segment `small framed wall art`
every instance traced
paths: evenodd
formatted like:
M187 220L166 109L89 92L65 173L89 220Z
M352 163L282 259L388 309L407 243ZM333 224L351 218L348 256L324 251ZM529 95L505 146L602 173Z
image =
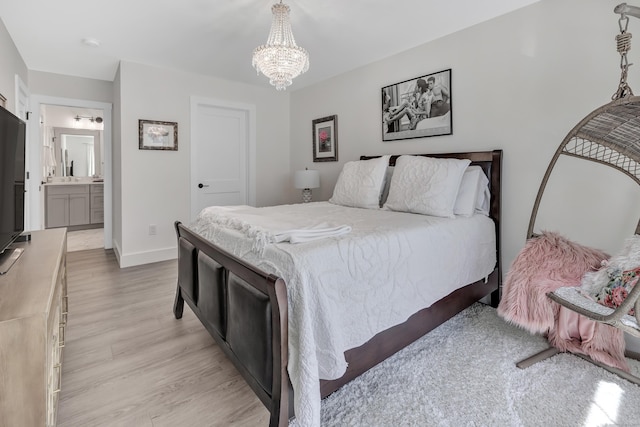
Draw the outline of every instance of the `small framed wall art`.
M152 150L163 150L178 151L178 126L177 122L173 122L146 120L139 120L139 149Z
M312 126L313 134L313 162L338 161L338 155L337 120L337 115L333 115L313 120Z
M382 131L383 141L390 141L413 138L447 135L452 135L451 69L448 69L391 85L382 88Z

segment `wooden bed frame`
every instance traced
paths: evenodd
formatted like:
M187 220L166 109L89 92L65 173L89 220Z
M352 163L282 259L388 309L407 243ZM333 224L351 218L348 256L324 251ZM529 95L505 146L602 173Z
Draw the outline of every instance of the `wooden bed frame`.
M190 307L270 412L270 426L286 426L293 413L293 393L287 372L288 354L288 308L285 282L280 278L264 272L199 236L180 223L176 221L179 257L178 265L179 273L173 313L177 319L181 319L185 300ZM497 249L497 264L487 281L481 280L459 289L431 306L416 313L403 323L381 332L363 345L345 352L348 368L341 378L334 380L321 380L321 394L323 398L414 341L477 301L490 294L492 306L498 306L501 286L500 216L501 206L501 150L479 152L444 154L423 154L427 156L470 159L472 163L481 166L489 178L491 195L490 216L495 221ZM392 156L389 164L393 166L398 156ZM362 156L363 160L379 156Z

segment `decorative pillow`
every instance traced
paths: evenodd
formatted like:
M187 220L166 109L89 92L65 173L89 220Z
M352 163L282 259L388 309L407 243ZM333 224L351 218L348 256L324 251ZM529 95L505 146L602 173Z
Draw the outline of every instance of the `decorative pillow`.
M621 251L606 261L602 261L602 268L597 271L585 274L581 282L581 290L585 292L592 297L599 303L610 308L615 308L621 305L636 284L640 279L640 236L636 235L626 240L625 245ZM633 308L628 314L634 315Z
M417 156L400 156L397 160L390 186L389 195L383 208L390 210L431 215L442 217L455 217L453 210L464 171L471 162L467 159L434 158Z
M463 175L461 183L458 192L454 207L454 214L466 217L470 217L475 213L481 213L488 215L485 190L488 192L488 179L480 166L468 166Z
M640 278L640 267L634 268L636 269L622 271L617 268L607 268L607 272L609 277L609 282L603 287L599 293L595 295L596 301L602 305L613 308L620 306L637 283ZM630 315L635 315L633 307L629 312Z
M336 183L332 197L328 201L332 203L345 206L372 209L379 209L380 198L383 184L390 156L386 155L379 158L357 161L348 162L344 165Z

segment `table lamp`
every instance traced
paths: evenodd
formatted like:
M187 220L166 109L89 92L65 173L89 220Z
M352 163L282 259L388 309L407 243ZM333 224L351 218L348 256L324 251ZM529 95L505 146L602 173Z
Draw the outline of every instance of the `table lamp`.
M311 202L312 198L312 193L311 189L319 187L320 181L319 172L316 170L309 170L305 168L305 170L296 171L294 174L294 187L298 189L302 189L303 203Z

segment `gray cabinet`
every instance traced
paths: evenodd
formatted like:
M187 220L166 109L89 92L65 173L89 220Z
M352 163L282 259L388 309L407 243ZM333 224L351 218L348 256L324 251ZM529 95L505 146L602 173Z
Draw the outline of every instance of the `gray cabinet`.
M69 225L69 196L66 194L50 194L47 189L46 212L46 219L45 228L53 228L67 226Z
M103 184L92 184L90 190L90 220L91 224L100 224L104 222L104 197Z
M99 186L92 184L63 184L59 185L46 185L46 203L45 228L68 227L88 225L103 222L101 221L92 221L96 215L92 215L93 211L91 203L92 199L91 188ZM102 201L97 204L102 207Z
M89 208L90 204L89 194L69 194L69 226L80 225L86 224L90 223L90 212Z

